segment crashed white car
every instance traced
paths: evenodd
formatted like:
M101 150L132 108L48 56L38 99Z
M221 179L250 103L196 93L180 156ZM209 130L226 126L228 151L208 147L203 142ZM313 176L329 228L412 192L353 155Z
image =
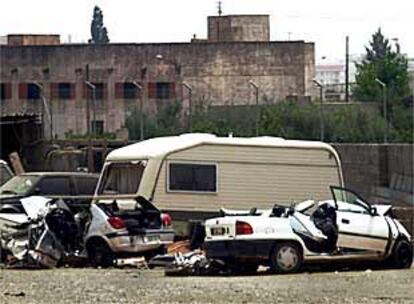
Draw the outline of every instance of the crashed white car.
M117 200L101 201L94 203L87 203L75 202L32 196L20 200L24 213L0 213L0 254L2 261L11 253L15 261L23 265L49 267L54 267L65 260L65 257L88 257L93 265L106 267L113 265L115 259L122 256L139 255L150 256L163 250L164 246L172 243L174 236L171 219L168 214L162 214L153 204L141 197L127 201L127 208Z
M401 223L394 218L391 212L391 206L385 205L370 205L352 191L342 188L332 186L331 191L334 199L319 202L311 201L305 201L289 208L275 205L273 209L267 210L234 211L228 210L222 210L222 216L205 221L205 240L204 247L208 258L221 259L233 265L240 270L255 271L259 265L270 265L273 270L278 273L289 273L297 271L302 265L314 262L377 262L397 268L410 268L413 258L413 248L410 242L411 237Z

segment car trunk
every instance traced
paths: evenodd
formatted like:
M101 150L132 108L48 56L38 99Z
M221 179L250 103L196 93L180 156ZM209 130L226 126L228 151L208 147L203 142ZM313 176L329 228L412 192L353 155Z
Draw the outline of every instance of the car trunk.
M127 208L120 208L121 202L115 201L110 204L99 204L99 205L109 217L118 217L123 221L128 232L134 235L137 234L145 234L147 230L160 229L162 228L161 215L160 211L155 207L148 201L141 197L136 198L136 204L135 208L131 209Z

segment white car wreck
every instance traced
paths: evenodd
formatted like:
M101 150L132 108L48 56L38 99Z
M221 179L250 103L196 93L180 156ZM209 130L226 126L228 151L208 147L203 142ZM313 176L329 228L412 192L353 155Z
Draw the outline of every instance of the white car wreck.
M289 273L297 271L303 264L327 262L376 262L396 268L410 268L413 258L413 251L410 235L400 222L393 217L390 206L382 205L370 205L355 193L349 190L332 186L331 191L334 199L318 202L310 200L303 202L289 208L275 205L273 209L242 211L221 210L222 216L205 221L205 240L204 247L207 257L213 259L221 259L243 272L251 272L256 270L259 265L269 265L275 273Z
M24 213L0 213L0 251L1 261L8 261L7 256L12 256L11 262L16 263L22 267L42 267L51 268L75 258L89 258L91 265L105 267L112 266L118 257L143 255L151 256L163 250L165 245L172 243L174 236L171 219L168 214L163 214L152 204L141 197L128 200L127 208L120 202L116 200L97 201L96 203L84 203L32 196L20 200Z

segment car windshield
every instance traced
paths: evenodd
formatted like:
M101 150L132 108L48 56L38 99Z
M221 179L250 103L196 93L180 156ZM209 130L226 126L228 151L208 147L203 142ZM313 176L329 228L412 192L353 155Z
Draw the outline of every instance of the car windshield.
M11 179L13 175L12 174L9 170L4 164L0 163L0 185L4 184L7 181Z
M21 176L16 176L11 179L3 185L0 188L0 194L4 194L23 195L27 194L30 191L40 178L39 176L31 175L19 175Z
M147 163L146 161L135 161L137 162L121 163L113 163L105 166L103 173L102 179L98 188L98 194L102 195L109 194L133 194L137 193L139 185Z

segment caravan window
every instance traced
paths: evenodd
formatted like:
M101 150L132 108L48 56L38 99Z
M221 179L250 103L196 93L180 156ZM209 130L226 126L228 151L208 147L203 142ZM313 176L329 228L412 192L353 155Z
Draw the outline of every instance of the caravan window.
M169 163L169 191L182 191L205 192L217 192L217 169L216 165L197 164Z
M113 163L109 165L104 168L102 180L99 187L98 194L133 194L137 193L142 176L146 165L146 161L138 161L140 162L122 163Z

